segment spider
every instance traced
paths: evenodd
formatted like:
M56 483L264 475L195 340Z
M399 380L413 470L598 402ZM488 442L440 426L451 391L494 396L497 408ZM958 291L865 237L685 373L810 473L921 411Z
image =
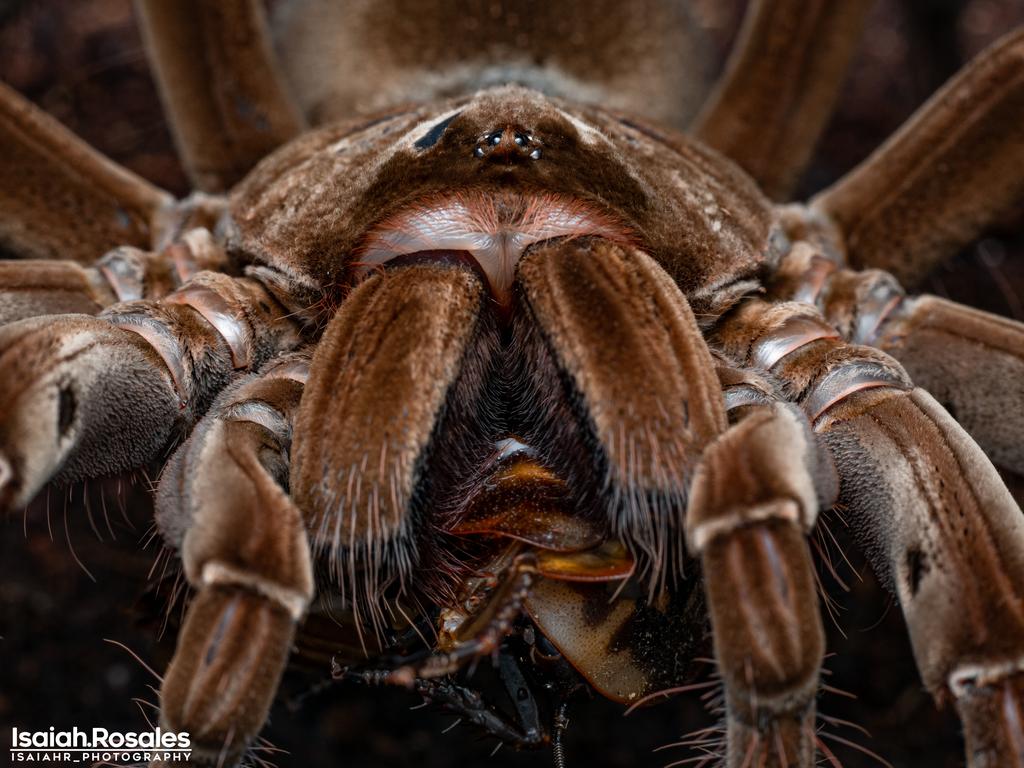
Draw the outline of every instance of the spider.
M696 627L706 607L724 693L724 764L810 766L829 754L813 728L824 640L807 536L820 510L838 506L903 609L924 685L962 717L971 768L1024 764L1024 519L991 463L1023 471L1024 329L1017 323L904 288L987 229L1019 213L1024 197L1024 32L1010 32L958 75L867 162L806 203L785 202L828 116L869 3L754 2L724 78L691 122L686 13L669 2L584 4L356 3L340 13L297 2L287 20L294 102L273 55L260 2L140 3L143 34L196 193L180 201L111 164L8 88L0 89L0 243L13 257L0 267L0 508L22 507L49 481L74 481L144 465L178 445L159 481L156 522L195 591L161 690L161 725L191 732L198 762L239 760L260 730L315 590L337 596L368 648L437 621L431 655L406 657L378 674L442 698L445 675L500 648L510 633L610 697L637 704L683 678L688 648L667 631L653 660L624 629L652 612ZM338 64L335 77L303 57Z

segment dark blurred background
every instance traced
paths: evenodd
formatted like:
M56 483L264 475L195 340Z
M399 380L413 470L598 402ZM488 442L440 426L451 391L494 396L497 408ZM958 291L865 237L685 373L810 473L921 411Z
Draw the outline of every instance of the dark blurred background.
M160 547L150 542L150 479L143 472L82 487L49 489L21 516L0 520L0 734L12 727L141 729L152 712L156 681L119 642L159 672L173 652L173 629L161 631L170 589L161 569L150 573ZM143 55L129 0L0 0L0 78L46 109L99 150L152 181L179 194L188 191ZM948 77L1001 33L1024 22L1022 0L879 0L837 110L803 185L804 194L817 190L863 159ZM894 767L963 765L958 722L951 711L938 712L918 681L898 608L878 586L838 521L831 526L849 561L838 566L848 591L823 572L836 616L826 620L829 632L828 684L847 693L823 693L820 712L866 727L871 737L839 724L825 724L825 730L883 755ZM406 692L328 685L329 670L290 671L264 737L286 752L269 757L279 766L519 766L549 762L548 756L504 750L489 758L494 742L461 725L443 734L455 717L413 707L420 701ZM709 722L696 693L623 717L621 708L598 699L574 705L567 748L569 766L661 766L693 756L682 747L650 752ZM1024 320L1024 239L991 237L973 247L931 277L923 289ZM732 41L745 3L740 0L695 0L693 6L712 39L719 66ZM827 742L847 768L882 764L868 755L834 740ZM1019 500L1022 486L1016 478L1008 478Z

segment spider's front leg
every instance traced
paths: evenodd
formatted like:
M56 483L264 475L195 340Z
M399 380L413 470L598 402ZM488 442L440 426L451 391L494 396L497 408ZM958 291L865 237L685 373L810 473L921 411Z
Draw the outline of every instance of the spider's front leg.
M717 330L716 338L731 355L749 365L767 369L784 382L833 453L840 476L840 500L875 569L900 598L923 681L939 702L953 698L964 723L969 766L976 768L1024 764L1024 517L989 460L957 423L925 391L915 388L896 361L876 349L848 344L806 304L770 304L753 299L732 313Z
M68 315L31 318L0 327L0 509L26 504L49 479L72 480L123 471L149 462L201 416L215 396L238 371L257 366L281 350L293 348L299 342L296 328L264 287L255 280L203 272L162 300L115 304L98 317Z
M542 404L545 415L530 442L550 449L571 483L604 491L590 507L604 508L618 534L650 566L649 583L670 589L684 529L691 549L701 555L714 632L716 657L725 686L728 710L727 765L813 766L815 759L815 701L824 642L809 550L805 536L833 482L829 460L823 460L806 419L795 409L773 402L768 386L724 366L721 381L686 299L667 275L644 253L603 241L575 240L531 248L518 268L524 312L516 319L534 329L518 333L529 362L522 388L535 390L528 404ZM735 425L726 428L721 393L724 384Z
M287 494L292 427L308 371L309 355L301 352L276 358L258 374L249 375L224 392L168 464L159 484L156 518L165 540L179 552L187 579L197 592L191 603L161 689L161 727L192 734L193 759L203 765L232 764L250 744L263 725L290 651L295 631L314 593L311 557L302 516Z

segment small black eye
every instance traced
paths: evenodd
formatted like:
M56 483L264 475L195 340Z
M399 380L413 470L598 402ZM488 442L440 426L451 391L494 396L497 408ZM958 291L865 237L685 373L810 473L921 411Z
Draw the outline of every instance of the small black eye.
M461 112L452 115L436 124L423 136L414 143L415 148L422 150L432 147L438 142L451 122L457 118Z

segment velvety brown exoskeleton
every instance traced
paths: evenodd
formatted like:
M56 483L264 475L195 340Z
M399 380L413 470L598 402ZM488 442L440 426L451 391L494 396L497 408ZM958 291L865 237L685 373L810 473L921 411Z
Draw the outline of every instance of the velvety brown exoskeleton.
M702 103L700 44L683 2L368 0L281 3L272 30L259 0L143 0L137 5L145 43L195 194L179 201L97 154L7 87L0 94L0 364L0 509L21 508L49 481L78 481L152 463L177 446L158 482L157 521L194 591L160 695L160 725L192 734L193 761L220 765L241 760L263 725L291 649L329 609L346 620L364 651L334 658L337 677L410 686L513 744L559 746L566 696L581 685L629 705L688 682L709 621L724 694L725 740L703 754L728 766L812 766L829 754L814 728L824 641L808 537L819 511L837 504L904 612L924 685L962 718L970 768L1024 766L1024 518L992 464L1024 472L1024 325L903 288L1024 205L1024 30L1011 31L955 77L865 163L806 203L786 202L829 114L870 2L755 0L722 80ZM554 705L520 701L517 721L501 715L453 675L493 655L508 685L547 665Z

